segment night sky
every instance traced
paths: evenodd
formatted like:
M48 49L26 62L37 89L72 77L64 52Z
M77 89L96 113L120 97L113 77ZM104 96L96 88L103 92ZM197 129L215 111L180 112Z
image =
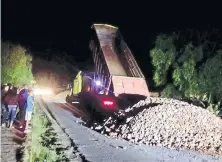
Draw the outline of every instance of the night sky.
M213 27L220 28L222 20L222 12L219 4L205 4L201 1L196 3L187 1L176 3L170 3L166 1L160 2L160 1L141 3L135 3L138 1L120 1L118 2L106 0L102 1L66 1L48 1L50 0L41 1L27 0L29 1L19 0L2 0L2 39L20 43L27 46L33 51L43 51L48 48L55 50L65 51L66 52L78 61L84 61L90 57L88 48L90 35L89 34L90 28L93 23L106 23L118 26L126 42L134 54L140 66L144 72L147 72L146 66L148 58L149 51L153 44L157 35L161 32L171 32L178 29L191 28L204 28Z

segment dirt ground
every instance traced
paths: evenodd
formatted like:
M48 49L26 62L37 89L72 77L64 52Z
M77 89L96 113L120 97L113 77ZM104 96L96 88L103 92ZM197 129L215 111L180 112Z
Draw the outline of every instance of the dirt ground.
M1 127L1 162L20 162L21 160L23 147L22 145L25 141L25 137L24 133L23 133L16 129L12 129Z

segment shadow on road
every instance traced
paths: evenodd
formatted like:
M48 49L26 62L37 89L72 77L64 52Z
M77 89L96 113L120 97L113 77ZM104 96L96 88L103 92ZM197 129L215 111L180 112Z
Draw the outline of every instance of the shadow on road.
M89 119L89 114L84 110L80 108L78 108L78 107L68 103L53 103L59 106L61 108L67 110L72 113L75 117L80 118L84 121L90 120Z
M15 128L11 129L12 136L12 140L18 144L21 145L26 141L26 134L24 133L24 129L19 128L19 124L15 121L13 125L14 127Z
M22 161L23 151L24 153L24 148L23 144L26 140L26 135L21 131L16 128L11 128L13 129L7 128L2 128L1 131L1 138L2 144L1 142L1 147L3 150L1 150L2 152L1 159L2 161L6 160L13 161ZM4 157L7 157L10 156L10 159L4 159ZM9 150L7 151L2 151L5 150Z
M22 161L21 159L22 159L24 153L23 152L24 149L20 148L17 148L16 151L16 156L15 154L17 162Z
M13 132L13 141L14 141L19 144L21 145L21 144L25 142L26 138L26 134L18 129L14 128L12 132Z

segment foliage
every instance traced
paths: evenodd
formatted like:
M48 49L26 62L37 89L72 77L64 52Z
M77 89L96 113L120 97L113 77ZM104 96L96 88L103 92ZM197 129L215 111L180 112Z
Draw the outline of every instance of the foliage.
M175 59L176 53L176 49L172 42L173 42L173 38L165 35L161 35L157 37L156 44L156 48L152 49L150 53L150 54L152 58L152 63L155 68L154 76L154 80L157 86L163 85L166 83L167 79L167 72L174 61Z
M31 147L28 152L26 149L26 153L24 159L31 162L40 161L54 162L59 161L67 161L63 151L61 148L58 152L58 147L62 147L57 143L57 134L53 131L55 130L51 127L51 123L50 123L47 118L39 108L40 107L35 107L32 122L32 133L30 133L29 138L31 134L31 143L29 143L30 147Z
M15 45L7 42L3 42L2 45L2 66L1 70L2 78L2 83L11 83L15 85L28 84L31 82L32 78L32 65L31 63L32 59L31 55L27 52L25 48L19 45Z
M222 100L222 63L221 65L222 59L222 51L217 51L216 55L206 61L200 69L201 72L199 76L200 78L200 88L202 93L207 92L208 92L209 96L211 94L214 99L214 100L219 101L221 98Z
M222 43L221 39L215 33L216 29L214 32L204 32L196 31L192 30L192 32L180 32L174 33L170 35L159 35L156 40L154 48L150 50L150 55L152 59L152 64L154 68L154 75L153 79L155 83L156 87L163 87L162 96L167 97L171 97L175 98L179 95L184 99L199 100L207 103L206 107L210 105L212 109L216 111L218 103L222 98L222 46L218 43Z
M221 103L219 102L216 104L212 104L212 103L208 105L207 109L216 115L219 115L221 112L221 108L220 107Z
M161 93L161 95L162 97L171 98L181 99L182 98L182 94L177 90L173 84L168 84Z
M179 88L178 89L178 90L183 92L185 97L187 97L196 98L196 97L199 93L199 91L197 81L197 72L195 68L195 62L193 59L189 59L189 60L184 62L182 66L177 68L173 71L173 73L172 77L174 81L174 85Z

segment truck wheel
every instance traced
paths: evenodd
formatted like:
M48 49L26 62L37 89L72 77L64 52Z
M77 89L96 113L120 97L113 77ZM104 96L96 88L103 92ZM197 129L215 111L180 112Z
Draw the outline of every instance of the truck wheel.
M70 97L66 96L66 102L69 103L69 98Z

